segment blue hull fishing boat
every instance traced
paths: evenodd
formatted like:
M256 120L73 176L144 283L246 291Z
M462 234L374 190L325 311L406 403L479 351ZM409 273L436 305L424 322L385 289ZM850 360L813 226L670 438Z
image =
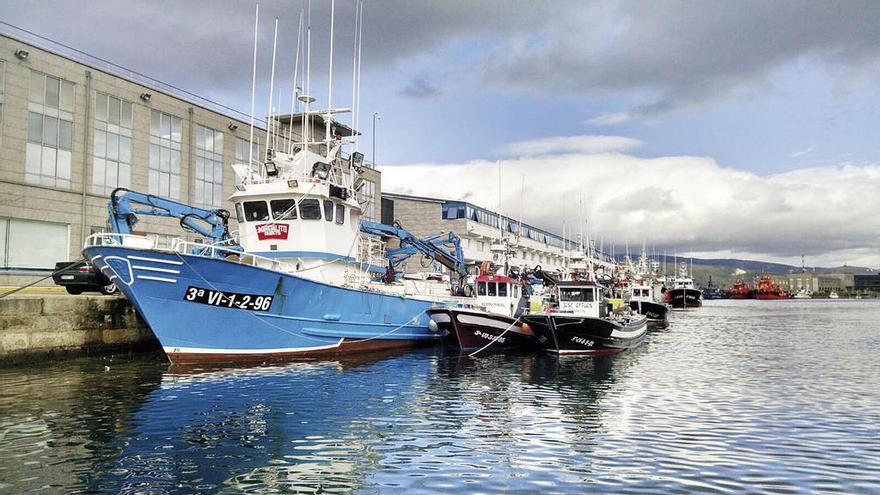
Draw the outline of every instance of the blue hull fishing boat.
M306 279L295 275L229 260L170 251L96 245L85 249L84 254L105 273L110 273L118 287L134 305L153 331L171 361L180 363L195 362L232 362L276 360L299 356L318 356L435 343L440 336L428 330L426 310L432 306L432 300L341 287Z

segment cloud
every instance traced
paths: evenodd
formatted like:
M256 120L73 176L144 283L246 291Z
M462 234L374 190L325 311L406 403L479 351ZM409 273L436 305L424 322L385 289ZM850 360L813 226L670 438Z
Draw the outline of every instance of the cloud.
M403 96L419 99L431 98L440 95L440 91L426 76L421 76L414 78L403 88L398 92Z
M815 150L815 145L812 145L807 148L803 150L793 152L789 155L791 159L792 158L800 158L807 157L813 154Z
M588 120L588 124L602 126L623 124L633 119L630 114L626 112L613 112L611 113L605 113L592 118Z
M852 164L804 169L765 177L720 166L711 158L687 156L644 158L621 154L578 154L529 156L503 161L503 190L500 201L502 210L535 225L560 233L563 217L571 227L589 218L589 230L596 236L621 244L640 245L642 241L670 252L734 253L761 258L795 262L802 253L830 264L880 264L880 201L880 164ZM497 181L486 182L486 177L498 177L498 165L487 160L453 164L418 164L383 168L383 190L427 196L438 196L436 184L444 184L441 198L462 199L493 209L499 204ZM520 202L521 176L526 181Z
M511 156L532 156L554 154L578 153L595 154L593 153L616 152L630 150L641 145L640 141L632 138L617 136L591 135L551 137L527 141L512 143L503 148L502 152Z

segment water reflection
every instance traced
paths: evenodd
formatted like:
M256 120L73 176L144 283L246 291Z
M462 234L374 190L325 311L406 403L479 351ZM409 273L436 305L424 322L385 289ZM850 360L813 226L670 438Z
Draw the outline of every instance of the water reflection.
M653 330L644 346L619 356L591 358L525 354L485 354L475 359L434 349L345 360L296 362L283 366L243 368L172 368L151 356L119 361L87 359L0 371L0 492L217 493L450 493L483 491L521 493L578 493L586 491L625 493L755 492L778 493L813 491L855 493L880 492L880 365L873 355L880 340L880 305L840 306L837 314L815 306L731 306L720 304L673 316L670 328Z

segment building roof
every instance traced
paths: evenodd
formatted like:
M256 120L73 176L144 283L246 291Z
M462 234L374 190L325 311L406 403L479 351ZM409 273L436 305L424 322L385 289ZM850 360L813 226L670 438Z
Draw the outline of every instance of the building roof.
M336 131L343 137L349 137L362 134L349 126L331 118L331 132ZM295 114L279 115L274 118L283 124L301 125L305 113L297 113ZM313 127L318 127L322 129L326 126L325 121L326 112L312 111L310 113Z

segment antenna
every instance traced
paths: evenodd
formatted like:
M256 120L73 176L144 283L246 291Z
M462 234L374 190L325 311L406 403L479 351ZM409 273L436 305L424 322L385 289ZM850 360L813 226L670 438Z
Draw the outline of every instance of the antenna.
M288 154L292 154L293 140L292 136L293 122L293 116L295 112L295 106L298 96L298 92L297 81L299 69L300 55L302 49L303 25L303 17L304 13L301 8L299 16L299 21L297 35L297 52L295 58L295 62L293 78L293 82L289 129L288 132Z
M327 114L325 118L325 140L328 144L328 154L329 152L329 143L331 138L330 131L332 115L332 90L333 68L333 50L335 18L335 0L331 0L330 38L329 51L329 65Z
M270 79L268 119L267 138L267 158L268 156L268 150L273 147L272 136L273 120L272 116L275 68L276 58L277 39L278 27L278 17L275 17L273 45L272 62Z
M310 83L311 33L311 0L308 0L307 7L307 15L306 66L306 94L300 97L305 106L304 110L305 118L302 119L304 140L304 149L308 149L311 131L311 121L310 104L315 100L311 96Z
M358 29L357 46L357 86L354 122L355 124L355 131L359 130L360 106L360 91L362 56L362 45L363 23L363 14L364 2L361 0L359 5L360 19L360 25ZM356 151L358 148L359 139L356 137L355 146Z
M254 49L253 60L252 83L251 105L250 120L250 131L249 142L250 146L249 159L249 168L253 169L253 153L254 131L255 96L256 71L258 36L259 4L257 1L256 6L255 20L254 37Z
M359 36L361 20L361 10L362 2L359 0L355 0L354 44L353 53L352 80L352 126L355 132L352 137L355 151L357 148L357 126L356 122L358 115L358 77L359 73L358 69L359 59Z

